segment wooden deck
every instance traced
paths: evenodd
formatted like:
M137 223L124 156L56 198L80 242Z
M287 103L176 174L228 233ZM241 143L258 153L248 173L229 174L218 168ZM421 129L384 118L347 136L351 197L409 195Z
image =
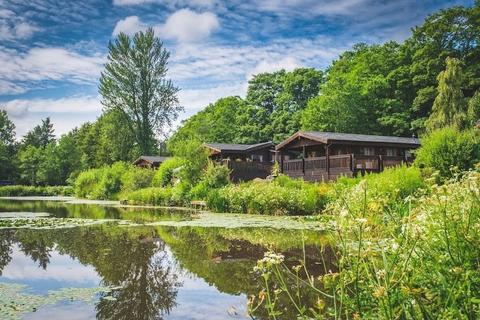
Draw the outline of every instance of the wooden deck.
M270 162L246 161L240 161L222 160L222 164L227 166L231 170L230 179L235 182L252 180L256 178L264 179L271 174L272 166L273 164Z
M410 162L401 157L378 155L373 156L349 154L331 155L327 164L327 157L318 157L302 159L286 160L282 161L281 166L282 172L292 178L302 178L307 181L326 181L335 180L341 176L346 176L351 177L360 174L364 174L368 172L380 172L385 168L399 165Z

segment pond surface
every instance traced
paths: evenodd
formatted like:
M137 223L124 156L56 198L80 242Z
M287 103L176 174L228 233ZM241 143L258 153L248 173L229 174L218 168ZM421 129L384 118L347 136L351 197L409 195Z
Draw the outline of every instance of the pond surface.
M329 250L322 251L327 241L320 231L301 229L298 221L275 220L269 217L246 218L256 227L237 227L225 218L215 226L215 219L209 216L207 225L197 213L186 210L144 208L125 208L111 205L66 203L62 201L34 200L0 200L0 319L245 319L252 319L247 314L247 301L250 296L260 291L258 275L252 271L256 263L268 249L283 253L287 264L295 265L304 255L311 275L320 275L330 268ZM254 318L264 320L265 316L260 309ZM285 304L285 319L289 319L288 304ZM307 295L306 299L313 304L316 297ZM280 222L296 229L280 228ZM241 215L227 218L242 219ZM275 228L267 227L270 221Z

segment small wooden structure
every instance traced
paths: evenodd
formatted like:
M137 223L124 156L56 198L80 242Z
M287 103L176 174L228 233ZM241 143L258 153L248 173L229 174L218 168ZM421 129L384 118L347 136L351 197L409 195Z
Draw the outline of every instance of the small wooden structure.
M335 180L340 176L353 176L370 172L381 172L384 168L412 162L413 158L410 150L420 147L420 141L415 138L340 133L322 132L315 132L298 132L276 146L277 158L282 173L294 178L302 178L308 181L324 181Z
M245 181L257 178L265 178L270 175L273 162L274 149L275 145L270 141L256 144L236 144L214 143L207 143L203 145L210 150L210 158L214 161L226 165L231 171L231 180L236 182L239 181Z
M141 156L133 162L134 165L139 167L156 169L157 168L166 160L170 158L169 157L159 156Z

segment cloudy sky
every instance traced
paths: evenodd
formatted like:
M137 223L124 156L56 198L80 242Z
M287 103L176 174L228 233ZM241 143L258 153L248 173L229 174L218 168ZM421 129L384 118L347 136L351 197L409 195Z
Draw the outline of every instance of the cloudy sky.
M99 76L106 58L108 42L120 32L132 33L152 26L171 53L168 76L181 88L180 99L185 111L181 118L186 118L222 96L233 95L244 96L248 79L255 73L283 69L290 70L300 66L324 68L342 52L358 42L379 43L390 40L400 41L409 36L412 27L421 23L427 15L439 9L455 5L472 5L474 0L231 0L109 0L101 1L85 0L79 1L59 0L0 0L0 110L5 108L17 127L17 135L21 136L43 118L50 116L55 124L56 134L62 134L83 122L95 120L102 110L97 88Z

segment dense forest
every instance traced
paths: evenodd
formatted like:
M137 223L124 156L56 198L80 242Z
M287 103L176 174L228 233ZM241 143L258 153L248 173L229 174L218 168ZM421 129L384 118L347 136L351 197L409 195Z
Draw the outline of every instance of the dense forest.
M299 130L314 130L406 136L420 136L429 130L448 125L467 127L473 125L480 116L480 1L471 7L453 7L428 16L423 24L414 28L410 37L401 43L389 42L382 44L358 44L342 54L325 70L301 68L288 72L283 70L275 72L258 74L249 79L246 97L225 97L207 106L201 111L184 122L167 142L171 152L186 141L252 143L270 140L277 142ZM117 94L123 88L115 85L114 77L119 72L114 60L120 56L122 47L129 48L129 40L120 36L110 47L110 59L100 81L100 92L103 98L104 112L95 122L85 124L56 139L53 126L47 117L20 140L16 140L14 124L9 120L6 111L0 111L0 180L12 180L19 183L38 185L66 184L82 170L122 161L131 161L143 153L158 154L166 152L164 143L159 143L158 134L167 123L163 119L173 119L180 110L175 94L178 90L169 82L162 82L171 104L167 109L170 117L150 116L154 121L139 123L137 128L131 124L132 115L122 108ZM157 73L164 73L168 54L159 43Z

